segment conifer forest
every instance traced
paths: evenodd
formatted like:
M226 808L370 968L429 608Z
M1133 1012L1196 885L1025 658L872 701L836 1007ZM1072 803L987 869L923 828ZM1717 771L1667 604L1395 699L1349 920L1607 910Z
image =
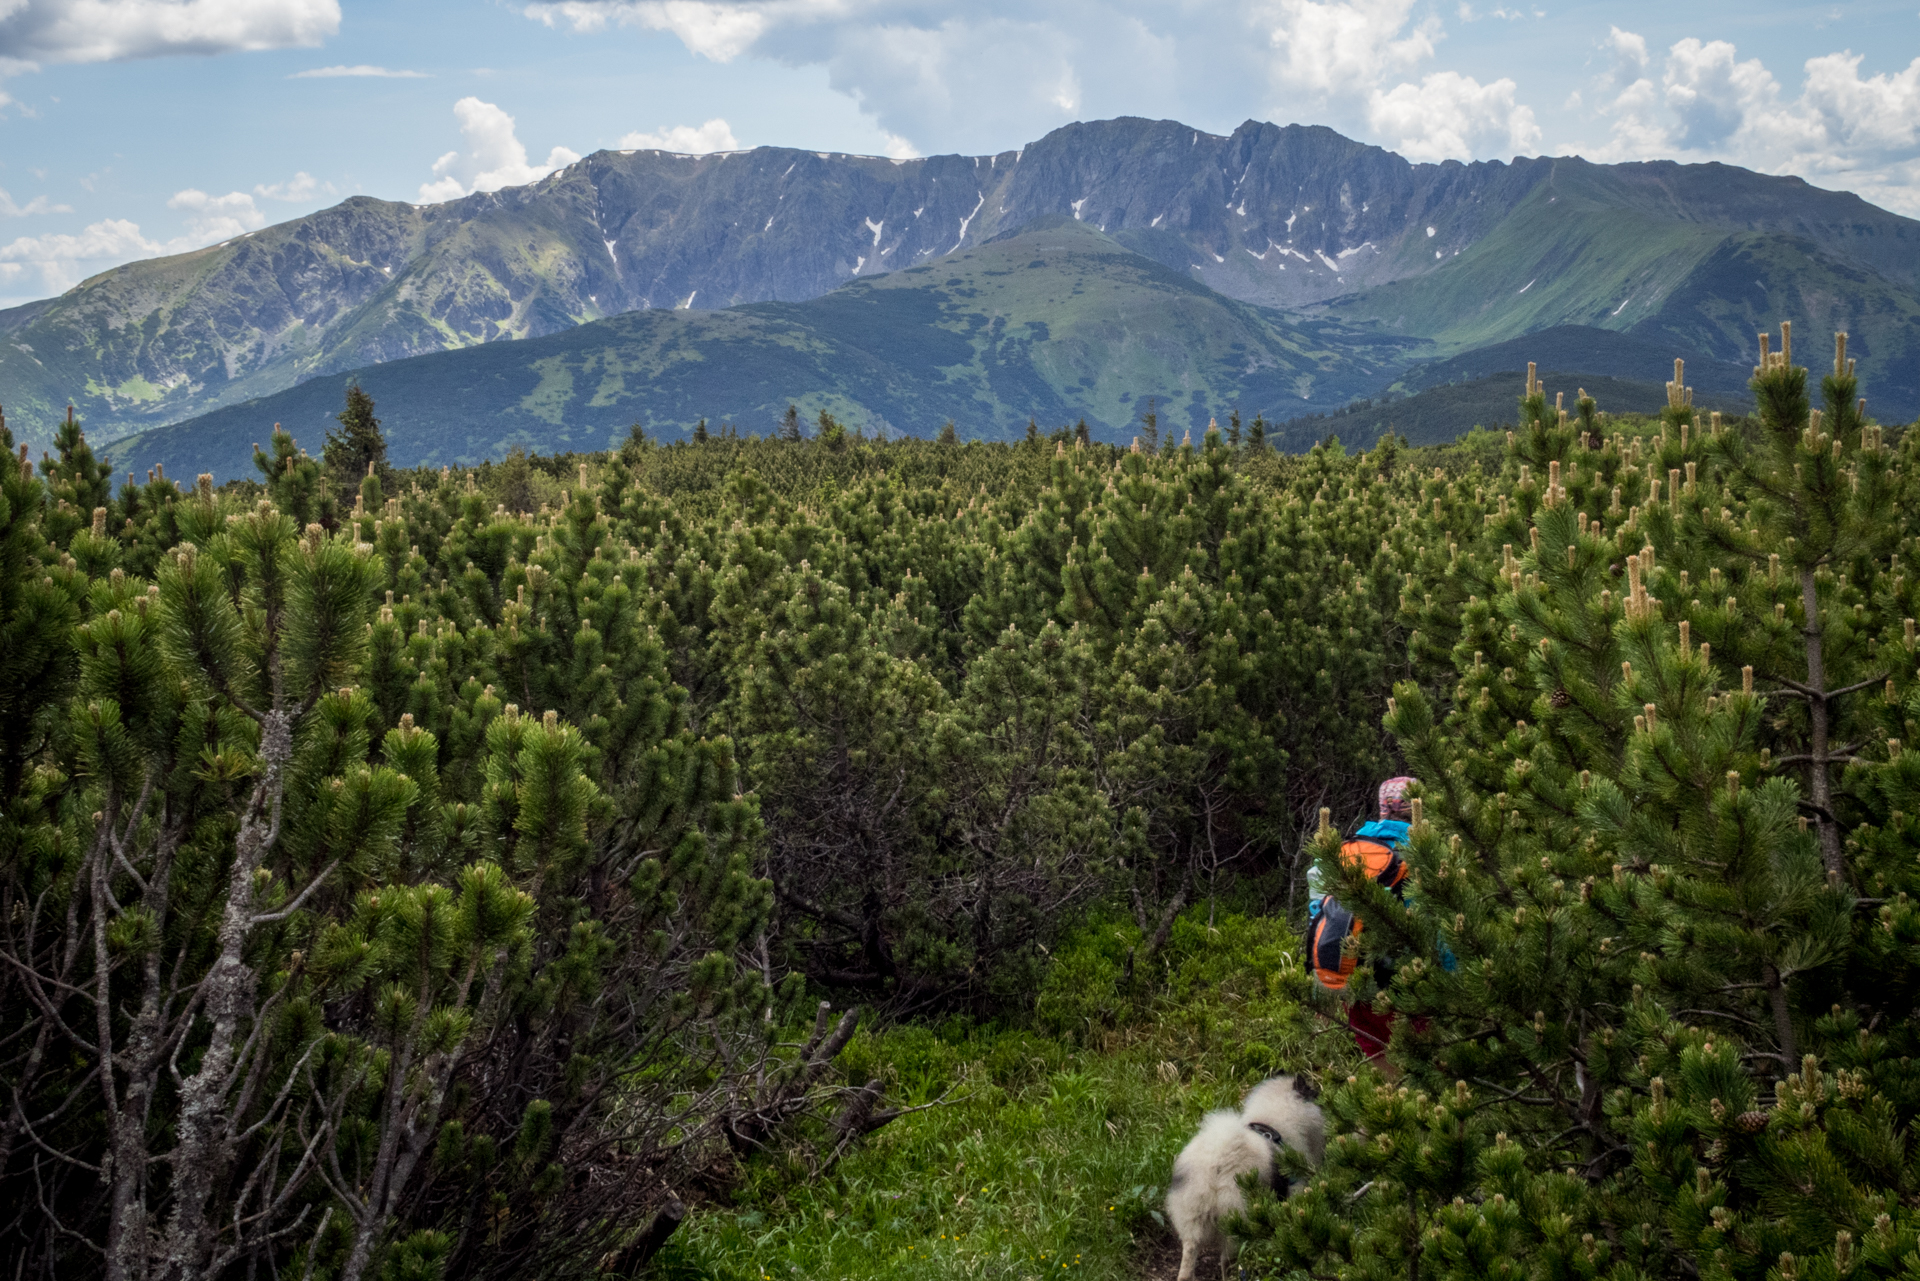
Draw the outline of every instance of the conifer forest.
M1319 1170L1292 1154L1293 1196L1257 1191L1233 1226L1248 1276L1356 1281L1827 1281L1920 1276L1920 434L1876 421L1845 344L1761 336L1748 417L1697 411L1679 366L1659 415L1610 414L1576 388L1515 387L1515 424L1436 446L1276 453L1259 422L1175 438L1149 414L1131 448L1033 426L1022 443L870 438L824 414L758 438L704 424L691 440L431 470L389 466L373 401L355 387L326 446L264 431L250 480L121 475L69 417L42 458L0 436L0 1270L8 1279L399 1281L486 1278L1160 1277L1168 1234L1157 1197L1200 1112L1283 1070L1313 1079L1331 1136ZM1338 853L1392 775L1417 777L1404 903ZM1368 922L1349 993L1316 990L1300 946L1310 869ZM1356 1052L1339 1001L1401 1014L1384 1068Z

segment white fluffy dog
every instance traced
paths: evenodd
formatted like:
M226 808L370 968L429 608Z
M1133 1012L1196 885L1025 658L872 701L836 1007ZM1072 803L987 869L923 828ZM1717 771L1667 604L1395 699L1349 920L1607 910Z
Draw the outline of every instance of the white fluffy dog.
M1166 1200L1166 1212L1183 1245L1179 1281L1191 1281L1202 1252L1218 1252L1223 1279L1237 1252L1239 1244L1220 1230L1221 1221L1246 1209L1238 1179L1250 1172L1258 1172L1263 1183L1272 1188L1280 1178L1275 1163L1281 1145L1299 1151L1318 1167L1325 1151L1324 1118L1304 1081L1288 1074L1266 1080L1249 1092L1239 1111L1223 1110L1207 1114L1198 1132L1176 1158Z

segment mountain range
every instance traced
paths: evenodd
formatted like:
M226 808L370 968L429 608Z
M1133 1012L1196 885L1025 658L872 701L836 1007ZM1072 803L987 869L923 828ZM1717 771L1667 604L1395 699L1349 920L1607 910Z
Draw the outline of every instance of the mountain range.
M139 434L114 449L135 470L159 461L182 475L209 469L224 478L245 470L265 424L280 423L311 448L332 427L349 381L358 383L377 401L394 461L413 466L498 456L517 443L541 450L606 448L637 424L654 436L677 436L699 419L769 436L791 402L811 421L823 410L866 432L926 434L946 421L1022 431L1031 417L1054 427L1082 418L1109 440L1150 411L1176 432L1235 411L1283 416L1302 403L1340 405L1391 377L1421 343L1325 319L1307 319L1229 298L1075 220L1052 219L905 270L854 282L806 303L749 303L719 311L647 310L586 323L546 336L427 355L314 378L279 393Z
M1223 138L1170 121L1120 119L1067 126L1018 151L902 161L775 148L692 157L654 151L600 152L532 184L426 207L361 198L194 253L117 267L58 297L0 312L0 403L23 436L41 440L71 401L96 437L186 438L150 430L341 376L450 357L459 371L579 359L604 344L633 394L602 391L577 403L550 390L466 423L457 445L441 417L431 454L451 458L500 440L595 436L613 410L666 432L795 400L921 433L954 416L969 434L1005 435L1036 417L1079 417L1121 434L1148 395L1182 404L1313 413L1406 386L1408 371L1567 325L1589 333L1595 354L1569 371L1609 375L1610 334L1645 340L1694 361L1750 366L1755 332L1790 317L1808 334L1846 328L1877 412L1904 419L1920 409L1920 225L1848 195L1722 165L1596 164L1572 157L1420 165L1322 128L1250 122ZM1188 320L1093 315L1105 272L1114 298L1177 300L1226 341L1175 360L1155 351ZM1019 279L995 277L1022 235L1062 235L1070 222L1095 239L1075 242L1071 287L1053 259ZM813 353L787 366L688 354L744 338ZM1104 363L1068 378L1065 326ZM1230 378L1219 356L1237 343L1273 356ZM553 343L518 355L476 355L508 339ZM970 344L964 378L934 329ZM896 332L938 312L922 343Z

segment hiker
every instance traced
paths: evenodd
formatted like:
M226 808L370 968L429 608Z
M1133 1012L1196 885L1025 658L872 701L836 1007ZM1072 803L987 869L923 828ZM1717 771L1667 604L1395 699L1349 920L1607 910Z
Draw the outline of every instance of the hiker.
M1350 865L1363 866L1376 881L1405 903L1407 869L1399 851L1407 844L1412 813L1410 787L1418 780L1403 775L1383 782L1378 790L1379 818L1362 826L1341 848L1341 858ZM1331 991L1344 992L1356 967L1357 954L1343 943L1364 930L1364 923L1329 893L1321 894L1317 866L1309 872L1309 962L1317 983ZM1376 1066L1385 1068L1384 1058L1396 1015L1376 1011L1370 1001L1347 1002L1348 1025L1358 1048ZM1383 988L1391 978L1393 963L1383 957L1374 961L1376 985Z

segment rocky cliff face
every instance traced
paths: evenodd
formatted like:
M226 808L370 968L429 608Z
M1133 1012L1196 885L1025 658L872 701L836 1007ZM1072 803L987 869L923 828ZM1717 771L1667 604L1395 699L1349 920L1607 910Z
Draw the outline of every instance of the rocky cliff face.
M1911 289L1920 270L1920 226L1849 197L1721 166L1593 166L1574 159L1420 165L1322 128L1248 123L1225 138L1166 121L1122 119L1068 126L1017 152L903 161L776 148L694 157L657 152L599 152L535 184L425 207L362 198L192 254L128 265L89 280L60 298L0 313L0 397L17 429L37 437L71 399L98 435L118 434L267 394L318 374L487 342L550 334L590 320L648 308L713 309L745 302L806 300L860 277L907 268L1050 217L1073 217L1233 298L1274 306L1302 307L1441 272L1517 213L1551 203L1529 197L1574 166L1626 216L1663 225L1693 223L1806 238L1843 261Z

